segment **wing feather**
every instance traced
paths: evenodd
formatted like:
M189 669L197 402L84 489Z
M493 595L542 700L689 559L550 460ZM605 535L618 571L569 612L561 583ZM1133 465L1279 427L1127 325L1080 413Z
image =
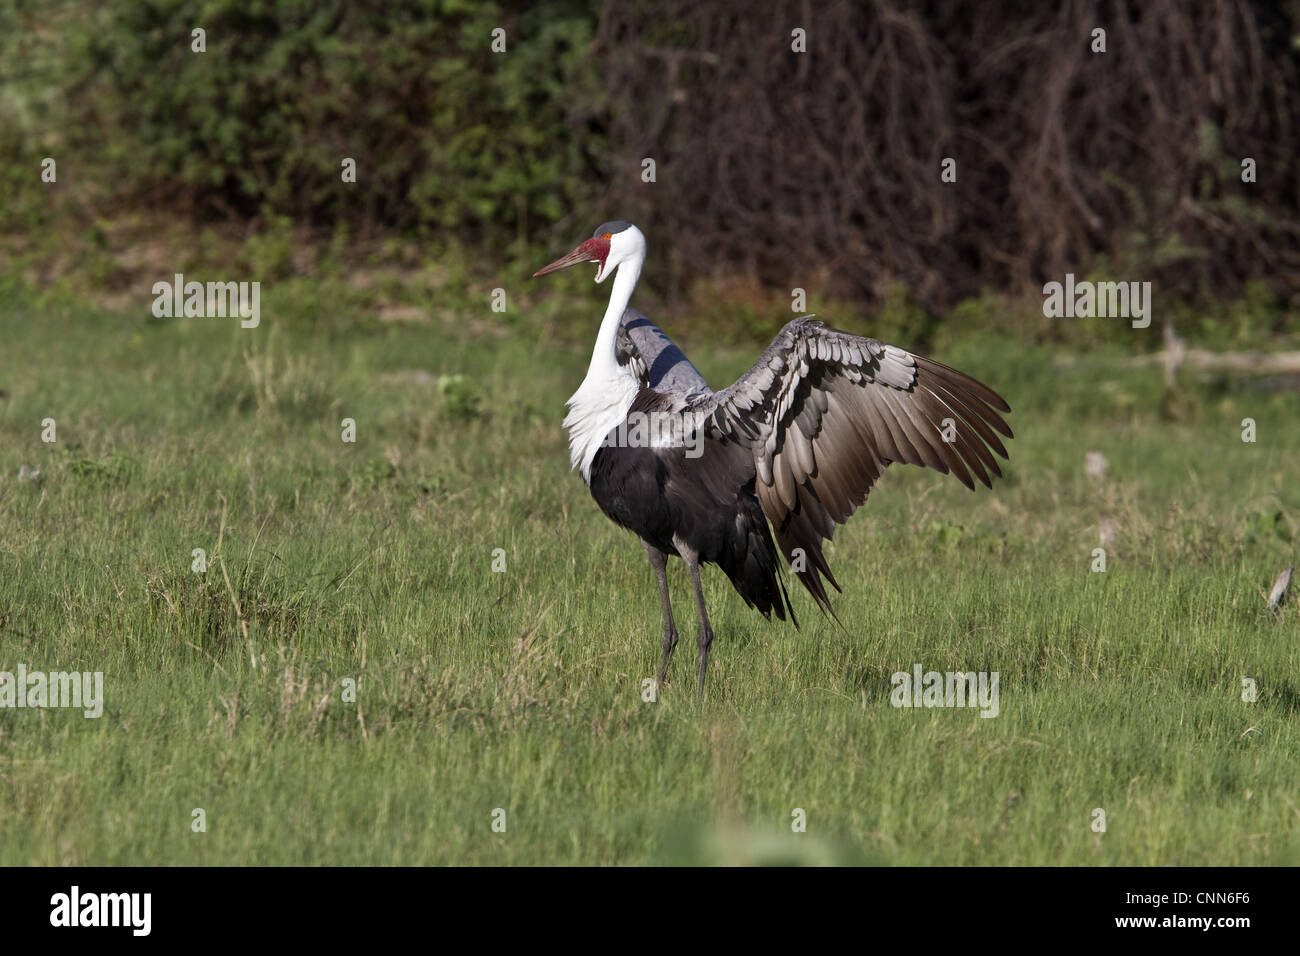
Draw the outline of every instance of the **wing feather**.
M924 466L953 476L972 489L976 480L988 486L1001 472L996 456L1008 458L1002 438L1014 437L1002 414L1011 410L1005 400L988 386L952 368L879 341L831 329L808 317L787 323L751 370L725 391L697 397L692 405L706 421L706 440L738 443L748 447L754 461L756 494L787 560L819 605L833 614L823 581L840 590L823 553L823 543L863 504L884 469L893 461Z

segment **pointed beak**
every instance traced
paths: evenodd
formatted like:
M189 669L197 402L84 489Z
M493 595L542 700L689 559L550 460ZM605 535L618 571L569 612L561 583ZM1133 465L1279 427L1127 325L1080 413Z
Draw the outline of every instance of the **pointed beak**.
M543 276L569 267L582 262L592 261L603 262L608 250L608 243L597 239L589 239L581 244L570 253L534 273L533 277Z

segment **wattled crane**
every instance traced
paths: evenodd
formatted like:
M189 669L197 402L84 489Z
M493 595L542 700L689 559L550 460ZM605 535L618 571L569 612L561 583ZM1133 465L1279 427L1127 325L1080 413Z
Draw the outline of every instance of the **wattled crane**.
M993 453L1008 458L1000 436L1013 437L1000 413L1011 409L995 391L965 374L892 345L829 328L809 316L788 322L748 372L726 389L716 393L666 335L628 305L647 255L644 234L628 221L610 221L567 255L534 273L537 277L583 262L596 262L595 282L615 278L585 379L567 403L570 457L604 514L640 537L658 581L664 628L658 683L662 685L677 638L666 572L667 558L681 557L690 571L698 620L697 694L702 694L713 635L701 586L701 564L719 565L745 602L768 618L796 621L783 580L777 547L817 604L833 615L824 580L840 591L821 547L863 502L886 466L897 461L951 473L970 488L1002 474Z

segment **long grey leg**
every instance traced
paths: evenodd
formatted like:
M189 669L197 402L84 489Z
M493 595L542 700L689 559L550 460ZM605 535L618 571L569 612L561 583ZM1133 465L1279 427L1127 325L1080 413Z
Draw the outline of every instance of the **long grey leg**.
M664 632L662 645L663 651L657 679L657 686L662 687L671 655L678 641L678 635L673 616L666 571L667 554L643 539L642 543L656 576L660 592Z
M703 594L700 567L697 554L694 550L682 547L681 543L675 541L679 551L686 562L691 574L699 621L699 631L697 636L698 652L698 664L697 697L703 698L705 677L707 669L709 650L713 637Z

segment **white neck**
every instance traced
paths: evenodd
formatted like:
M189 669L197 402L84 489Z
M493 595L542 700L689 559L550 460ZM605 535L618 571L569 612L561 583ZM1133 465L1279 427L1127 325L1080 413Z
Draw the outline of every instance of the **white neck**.
M636 259L623 261L616 269L609 302L598 333L587 375L590 380L597 373L606 379L619 370L616 357L617 334L621 319L628 306L643 266L644 258L643 254Z
M580 469L585 480L589 482L592 461L609 432L623 423L641 385L631 370L617 363L617 336L621 319L629 304L644 262L644 251L638 257L625 260L616 267L610 299L597 336L586 378L568 402L569 410L563 425L569 430L571 466Z

